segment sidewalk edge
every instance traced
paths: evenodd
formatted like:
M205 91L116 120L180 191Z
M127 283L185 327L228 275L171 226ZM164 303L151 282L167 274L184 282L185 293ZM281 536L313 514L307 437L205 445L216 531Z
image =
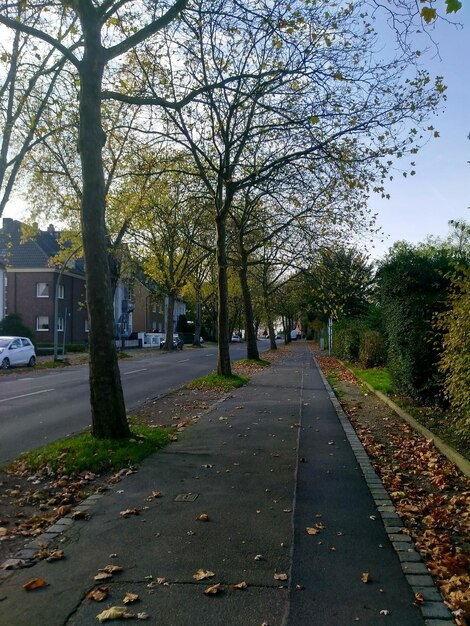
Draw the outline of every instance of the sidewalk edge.
M367 454L354 429L318 363L316 358L312 355L328 394L338 416L340 422L363 474L366 482L381 518L390 541L396 552L404 575L414 594L426 590L433 591L432 596L441 599L428 601L419 607L427 626L456 624L452 616L423 561L419 552L415 549L414 544L407 535L402 534L404 526L379 476L375 471Z

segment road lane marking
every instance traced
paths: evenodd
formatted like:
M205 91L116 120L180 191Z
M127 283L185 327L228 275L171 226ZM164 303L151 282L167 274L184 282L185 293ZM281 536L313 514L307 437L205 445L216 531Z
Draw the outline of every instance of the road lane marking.
M140 372L145 371L148 369L146 368L141 368L143 369L132 370L134 371L125 372L124 375L127 375Z
M55 390L53 389L45 389L47 390L43 390L26 394L19 395L17 396L4 399L1 399L0 402L6 402L8 401L22 398L35 395L50 392Z

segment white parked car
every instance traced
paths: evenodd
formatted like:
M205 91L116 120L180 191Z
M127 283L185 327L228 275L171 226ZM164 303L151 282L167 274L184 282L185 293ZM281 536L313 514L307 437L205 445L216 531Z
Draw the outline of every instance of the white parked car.
M233 334L230 341L232 342L236 342L237 343L241 342L241 338L240 336Z
M30 339L23 337L2 336L0 339L0 367L3 369L7 369L12 366L25 365L32 367L36 364L36 358L35 349Z

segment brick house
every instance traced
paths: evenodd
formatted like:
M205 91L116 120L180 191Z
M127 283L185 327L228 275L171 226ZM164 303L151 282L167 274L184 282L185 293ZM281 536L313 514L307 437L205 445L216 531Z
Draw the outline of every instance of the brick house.
M57 291L58 312L57 319L58 339L59 343L83 343L87 341L88 332L87 323L85 277L82 261L73 261L61 274L61 268L50 266L50 260L59 250L56 233L52 225L26 241L21 241L21 222L8 218L4 218L0 236L0 256L6 268L5 307L4 314L16 313L20 314L24 322L35 334L36 341L40 343L52 343L54 339L55 296Z
M162 292L157 283L145 276L142 272L138 272L134 279L131 290L134 304L134 309L132 313L132 328L133 332L161 333L166 332L166 314L168 303L168 298ZM175 302L173 317L173 332L176 332L177 322L180 314L186 315L186 302L181 298L177 298Z

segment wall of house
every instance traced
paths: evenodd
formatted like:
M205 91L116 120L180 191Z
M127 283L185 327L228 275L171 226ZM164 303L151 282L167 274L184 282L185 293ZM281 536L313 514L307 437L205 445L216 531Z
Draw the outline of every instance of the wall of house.
M151 293L142 283L135 281L134 288L135 308L133 312L133 332L162 332L164 327L163 308L163 301L162 297Z
M20 314L24 322L35 334L36 341L40 343L53 342L54 338L53 326L54 322L54 297L56 283L60 273L53 270L7 270L7 292L6 314L15 313ZM87 313L85 303L86 296L85 289L85 282L83 278L67 274L63 274L60 281L63 286L63 298L58 298L58 318L62 318L62 330L58 330L58 340L61 345L64 339L64 329L66 343L85 343L88 339L86 328ZM48 284L48 294L38 298L37 286L39 283Z

